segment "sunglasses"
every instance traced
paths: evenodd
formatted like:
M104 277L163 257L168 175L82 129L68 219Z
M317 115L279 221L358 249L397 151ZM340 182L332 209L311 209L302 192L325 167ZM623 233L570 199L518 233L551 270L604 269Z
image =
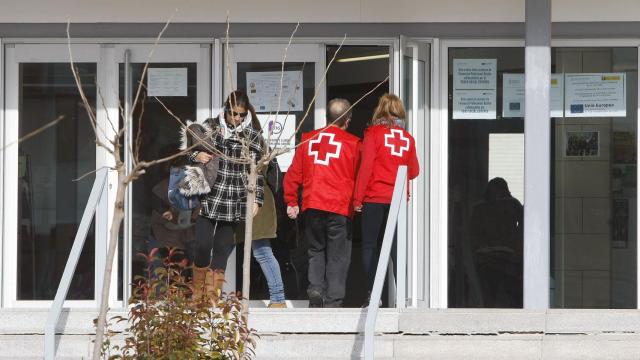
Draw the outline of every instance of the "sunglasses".
M241 118L246 118L246 117L248 114L248 112L242 112L242 113L230 110L227 110L227 113L233 117L238 116Z

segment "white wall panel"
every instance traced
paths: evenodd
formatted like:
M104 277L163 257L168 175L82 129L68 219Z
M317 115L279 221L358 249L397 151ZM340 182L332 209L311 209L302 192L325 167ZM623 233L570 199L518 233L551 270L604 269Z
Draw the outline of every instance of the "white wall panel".
M227 1L211 0L90 0L29 0L13 1L5 0L0 6L0 22L14 23L29 22L43 23L66 22L68 18L73 22L164 22L178 8L174 22L224 22L228 11L233 22L364 22L524 22L524 0L379 0L268 0ZM640 21L640 0L613 0L605 2L601 0L553 0L553 21Z

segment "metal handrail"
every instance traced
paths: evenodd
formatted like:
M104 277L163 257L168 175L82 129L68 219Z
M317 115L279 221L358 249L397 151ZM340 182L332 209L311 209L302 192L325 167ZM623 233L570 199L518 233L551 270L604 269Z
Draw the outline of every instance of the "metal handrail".
M80 256L97 207L103 192L107 179L107 168L102 168L97 171L95 180L76 235L59 285L53 302L48 314L45 326L44 345L44 350L45 360L55 360L55 331L71 282L74 273Z
M364 348L364 356L365 360L374 360L374 333L376 320L386 272L389 262L394 234L396 227L405 226L407 197L406 193L407 181L407 166L399 166L397 174L391 203L387 220L373 287L367 312L365 325ZM406 271L402 266L406 266L406 236L401 237L401 232L399 231L397 251L398 253L398 270L396 275L398 279L398 292L396 296L398 307L404 307L406 299L406 285L400 283L405 281L406 276L399 275Z

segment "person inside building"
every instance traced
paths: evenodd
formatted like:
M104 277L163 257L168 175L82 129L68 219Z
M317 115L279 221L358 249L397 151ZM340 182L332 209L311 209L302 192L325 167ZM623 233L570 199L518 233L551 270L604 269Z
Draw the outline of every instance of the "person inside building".
M281 172L276 159L273 159L266 170L265 176L264 197L264 201L260 211L253 219L252 234L252 253L260 267L267 282L270 300L267 308L286 308L285 291L279 262L276 258L272 248L271 241L277 239L278 223L278 212L274 194L277 194L282 182ZM237 243L245 240L245 230L244 226L239 226L236 232Z
M404 128L405 111L402 102L396 95L386 94L381 97L373 115L372 120L364 135L361 165L357 177L353 203L355 211L362 212L362 260L368 283L369 295L373 285L378 261L380 245L383 237L398 169L402 165L407 166L407 174L409 180L416 178L420 170L416 153L415 140ZM396 264L396 234L394 237L391 255L394 264ZM369 299L364 304L368 305Z
M199 207L192 210L179 210L172 206L168 198L169 172L172 168L184 165L184 158L177 158L162 168L161 180L154 185L151 190L151 205L150 232L147 244L147 254L155 254L149 265L150 275L155 277L155 269L162 267L163 259L172 255L171 261L178 262L184 259L191 259L191 249L195 236L195 221L198 215ZM160 151L160 157L166 157L176 153L175 145L171 144Z
M359 138L346 131L352 116L350 103L344 99L332 99L328 105L327 126L304 134L284 179L284 196L289 217L296 218L299 214L298 191L302 186L302 208L304 227L304 237L308 245L309 266L308 271L309 286L307 292L309 299L309 307L341 307L345 294L345 286L351 253L351 233L352 199L356 173L359 161L361 143Z
M196 238L194 254L193 280L194 284L194 297L201 297L204 288L210 298L215 299L222 288L227 261L235 246L234 234L239 224L245 220L246 207L251 206L253 217L257 214L264 200L263 176L259 174L256 187L256 199L254 204L246 204L247 195L246 182L249 171L245 149L255 159L261 158L264 150L260 127L255 111L246 94L240 91L234 91L227 98L224 104L224 112L216 118L205 120L204 125L211 129L212 142L219 156L205 151L194 151L189 154L190 161L205 164L213 159L220 161L215 182L210 185L211 191L201 198L201 210L196 222Z
M472 212L470 226L471 249L481 290L483 306L491 308L518 308L522 307L523 215L523 206L517 199L512 196L507 183L503 178L497 177L490 180L486 188L483 200L475 205Z

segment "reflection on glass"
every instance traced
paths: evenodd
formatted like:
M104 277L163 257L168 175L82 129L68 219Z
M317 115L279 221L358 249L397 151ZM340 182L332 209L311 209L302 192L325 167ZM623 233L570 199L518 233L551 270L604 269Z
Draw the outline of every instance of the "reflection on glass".
M552 72L564 77L565 117L552 118L551 223L551 301L553 308L636 308L637 300L637 188L636 184L637 170L637 48L557 48L552 50ZM598 107L599 114L581 102L580 98L589 93L595 94L592 101L606 105ZM608 81L608 90L601 92L593 91ZM576 76L591 81L588 85L582 80L575 82Z
M483 199L473 206L470 224L470 248L480 286L484 307L490 308L501 307L522 307L522 282L523 206L510 192L507 182L502 178L497 177L490 180L486 188Z
M145 264L142 257L136 254L148 253L154 248L162 249L159 254L160 258L167 255L166 247L179 248L188 254L194 235L191 214L186 214L171 208L167 198L167 190L170 166L180 166L185 159L181 157L173 161L149 168L145 174L132 183L132 198L129 203L132 208L132 246L131 259L132 279L145 272ZM180 125L176 119L166 111L162 105L152 97L144 96L133 114L133 139L139 139L139 159L148 161L169 156L178 152L180 137ZM176 69L186 69L187 77L187 95L175 94L179 96L162 96L158 97L177 117L184 121L196 119L197 103L197 67L195 63L164 63L160 64L150 64L149 69L165 68ZM145 64L135 62L132 66L132 74L134 95ZM124 102L124 65L120 64L120 101ZM119 289L122 289L122 271L119 271ZM145 75L144 83L147 90L149 78ZM121 257L119 269L123 269ZM160 262L155 262L152 266L159 266ZM119 297L123 295L120 290ZM145 109L141 114L140 109Z
M522 306L522 217L524 162L524 116L516 111L516 104L505 84L509 74L524 74L524 50L520 48L450 48L449 53L449 189L448 238L449 307L488 307L517 308ZM461 73L471 74L472 79L461 80ZM476 74L478 66L487 68L480 75ZM458 65L459 72L454 71L454 60Z
M64 63L22 63L20 69L19 137L22 137L46 125L59 116L65 117L54 126L19 144L18 199L18 265L17 300L53 300L93 184L94 176L88 176L80 181L73 181L95 169L95 137L68 64ZM87 300L94 298L94 232L92 227L89 232L66 299ZM96 91L95 87L96 65L91 63L78 63L77 67L89 102L95 108Z

